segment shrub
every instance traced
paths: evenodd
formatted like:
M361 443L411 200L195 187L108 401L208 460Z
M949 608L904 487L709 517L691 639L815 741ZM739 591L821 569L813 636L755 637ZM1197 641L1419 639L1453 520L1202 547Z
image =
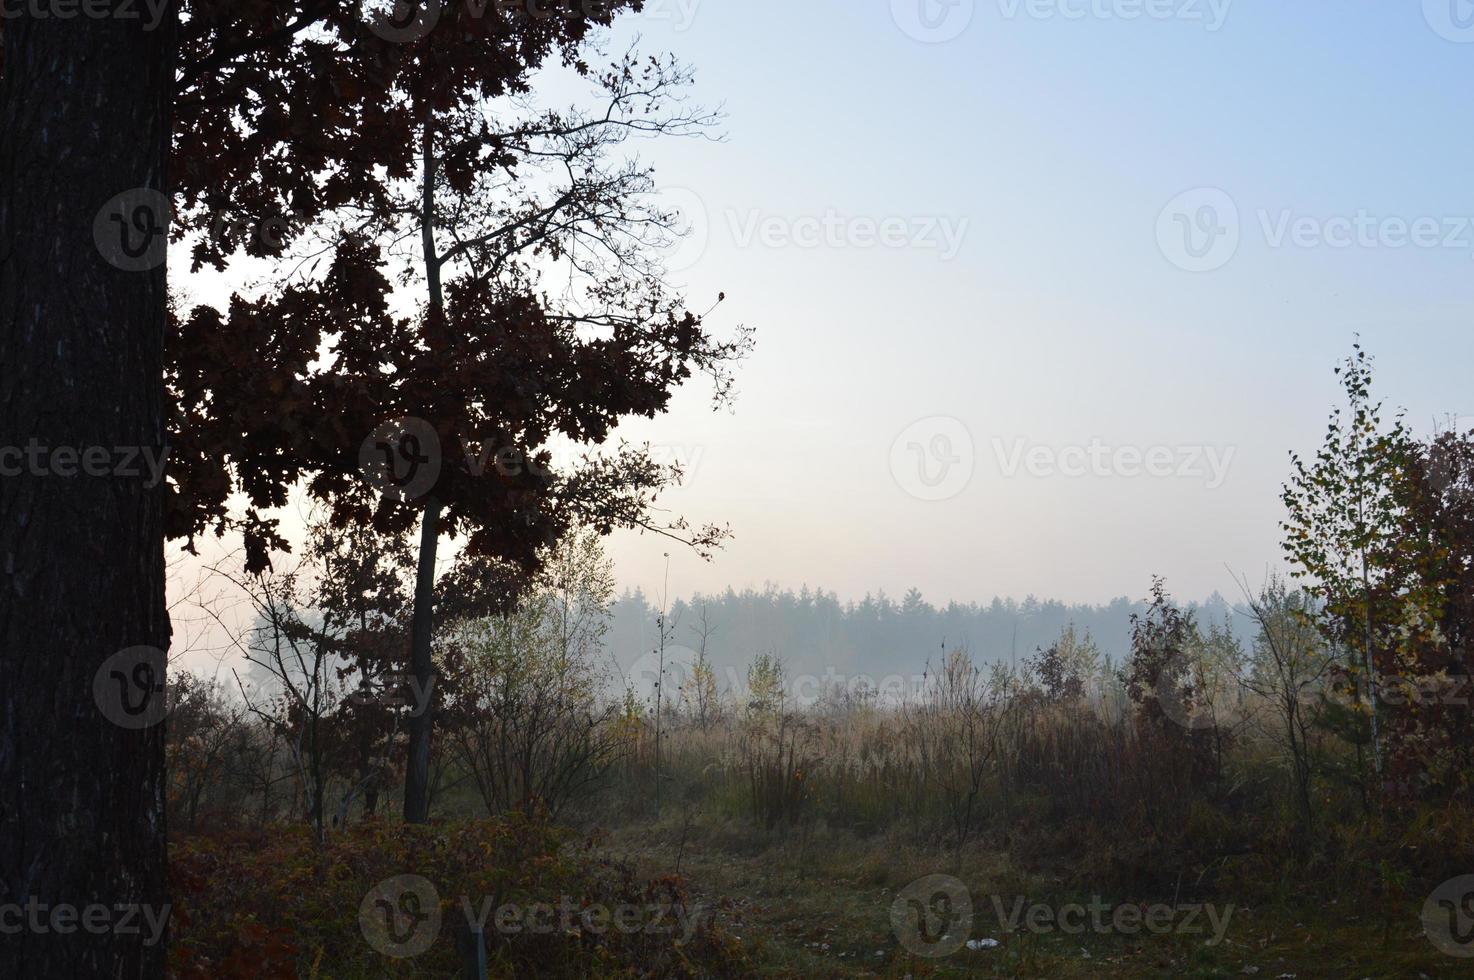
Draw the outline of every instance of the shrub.
M684 883L674 876L639 882L626 866L593 857L591 842L578 842L539 816L512 812L503 818L421 826L365 822L319 846L307 826L183 839L172 846L171 883L175 900L172 975L183 978L449 976L460 972L457 935L465 930L468 909L489 912L484 936L491 975L568 977L739 976L745 971L736 947L689 898ZM417 956L396 960L370 944L359 916L367 898L379 883L405 874L418 875L433 885L441 921L432 945ZM496 909L514 906L524 911L538 904L569 909L570 928L508 930L496 928ZM631 929L589 929L582 910L630 908Z

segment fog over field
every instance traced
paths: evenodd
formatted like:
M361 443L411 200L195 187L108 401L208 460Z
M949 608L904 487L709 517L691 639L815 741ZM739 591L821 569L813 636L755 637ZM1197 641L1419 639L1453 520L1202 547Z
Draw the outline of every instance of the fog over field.
M1103 605L1070 605L1034 597L934 607L914 590L896 599L882 594L847 603L821 590L768 588L672 600L663 612L657 597L626 591L612 603L607 646L623 680L648 697L659 674L661 621L668 623L666 649L667 683L680 687L703 646L725 689L741 693L754 654L776 654L790 671L790 692L801 701L814 702L837 686L853 689L864 684L896 697L903 691L915 696L927 673L935 674L948 650L966 649L979 661L1018 665L1053 644L1068 625L1089 636L1112 663L1123 664L1130 650L1131 616L1146 613L1147 601L1122 598ZM1188 605L1201 621L1227 624L1246 643L1252 642L1254 629L1246 608L1216 595Z

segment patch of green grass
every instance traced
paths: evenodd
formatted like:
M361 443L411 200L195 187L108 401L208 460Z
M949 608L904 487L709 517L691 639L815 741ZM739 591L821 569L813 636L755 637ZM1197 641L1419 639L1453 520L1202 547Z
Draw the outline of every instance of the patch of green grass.
M1228 915L1222 941L1215 944L1205 923L1197 933L1103 932L1011 931L1001 925L991 896L998 895L1006 913L1019 896L1054 907L1073 901L1085 906L1093 899L1057 878L1022 872L1006 854L980 847L934 852L894 838L861 839L838 833L762 835L728 826L683 832L677 820L612 831L603 846L651 877L678 869L688 880L693 898L713 909L720 928L738 938L761 975L775 977L1255 977L1262 978L1439 978L1474 975L1467 964L1443 955L1422 935L1418 903L1401 903L1390 918L1379 909L1348 900L1226 908L1232 898L1214 897L1219 916ZM973 897L971 939L996 939L998 945L933 959L908 953L891 930L890 910L899 888L935 872L963 880ZM1177 903L1172 896L1108 896L1110 903Z

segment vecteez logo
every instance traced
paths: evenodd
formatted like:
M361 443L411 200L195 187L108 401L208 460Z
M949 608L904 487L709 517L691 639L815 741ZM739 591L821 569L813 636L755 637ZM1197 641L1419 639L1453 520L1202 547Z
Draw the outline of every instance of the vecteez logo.
M377 5L367 13L368 26L373 33L384 40L396 43L409 43L423 39L431 33L439 22L444 8L443 0L395 0L387 9L382 5Z
M1451 250L1474 256L1474 216L1458 215L1376 213L1364 207L1337 213L1313 213L1294 207L1258 208L1242 219L1238 202L1224 190L1214 187L1201 187L1178 194L1158 214L1155 231L1159 251L1171 264L1187 272L1202 273L1220 270L1234 259L1247 232L1255 232L1268 250L1399 251L1407 248L1420 251Z
M361 445L359 455L359 470L366 480L386 496L402 501L412 501L429 493L439 480L443 459L439 437L434 427L424 419L406 416L383 423Z
M945 957L959 950L968 939L973 923L973 909L970 891L958 878L942 874L933 874L914 881L898 892L891 905L890 916L894 934L903 948L916 955L931 958Z
M685 945L704 924L710 923L710 915L699 905L688 906L683 903L589 903L564 894L557 901L497 902L492 898L461 895L458 900L465 918L465 928L473 933L520 934L567 937L581 933L597 937L612 932L670 937L675 946ZM426 953L441 937L443 922L441 894L431 881L417 874L400 874L379 882L364 895L359 908L360 931L372 949L391 959L406 960Z
M359 915L360 928L367 942L380 953L394 959L412 958L429 950L439 936L442 917L439 894L433 883L419 875L408 874L395 876L380 882L367 893L360 904Z
M908 36L923 43L934 44L944 43L960 37L972 23L975 13L975 0L891 0L892 17L896 25Z
M890 449L889 462L892 475L899 487L910 495L920 500L933 502L951 499L962 493L971 481L975 465L975 449L973 439L966 425L958 419L947 416L932 416L911 424L896 437Z
M693 190L683 187L670 187L662 190L657 200L652 200L648 206L669 216L671 220L663 263L668 273L682 273L693 270L704 257L711 242L711 224L709 211L704 198Z
M1034 20L1097 21L1128 21L1147 20L1161 22L1168 21L1201 24L1208 33L1215 33L1223 27L1234 0L997 0L1004 19L1014 19L1022 15Z
M1432 30L1441 38L1457 43L1474 43L1474 0L1423 0L1423 9L1424 19Z
M935 253L943 261L950 261L960 255L971 221L964 216L890 214L882 216L847 214L831 208L819 213L803 215L770 214L756 209L728 212L727 217L733 243L743 249L758 245L771 249L870 249L905 250Z
M1059 446L1032 442L1019 436L1011 440L993 438L991 444L1000 475L1010 479L1022 474L1035 478L1062 478L1180 479L1201 481L1209 491L1221 488L1227 480L1238 447L1188 444L1169 445L1109 444L1097 436L1088 443Z
M169 0L122 0L116 3L105 0L0 0L0 21L26 19L36 21L53 20L68 21L80 18L90 20L141 21L143 31L154 31L164 24L169 12Z
M1237 205L1225 191L1217 188L1205 187L1185 191L1174 198L1160 211L1156 226L1156 239L1161 253L1175 266L1188 272L1210 272L1225 266L1237 253L1240 241L1240 220Z
M121 270L131 272L145 272L159 268L166 260L172 208L168 197L160 191L142 187L128 189L110 198L95 215L93 226L94 241L99 252L108 263Z
M1430 894L1425 902L1421 917L1425 934L1432 944L1446 955L1458 958L1474 958L1474 875L1463 875L1445 881Z
M95 671L92 684L94 700L102 715L120 728L138 730L150 727L164 720L168 707L166 692L167 656L163 650L153 646L139 645L123 649L107 658Z

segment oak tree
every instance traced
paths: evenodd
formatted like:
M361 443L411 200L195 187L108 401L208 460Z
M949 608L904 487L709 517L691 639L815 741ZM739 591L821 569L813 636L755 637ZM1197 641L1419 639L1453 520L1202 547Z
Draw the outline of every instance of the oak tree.
M296 33L264 70L214 75L180 110L209 116L214 91L244 109L206 129L220 148L207 181L184 181L182 199L193 212L294 210L281 246L299 262L258 297L233 296L226 310L201 305L177 317L170 347L175 440L170 532L181 537L234 528L243 533L253 569L286 544L270 514L298 484L331 506L335 523L369 522L386 535L421 527L410 667L420 688L432 687L433 578L441 535L461 536L467 556L516 565L528 580L544 554L578 520L605 534L616 527L645 527L709 550L725 531L652 517L655 495L681 475L642 447L623 445L554 466L554 446L590 449L610 442L619 420L663 412L674 389L699 371L713 377L719 402L730 393L729 365L748 349L747 332L719 341L668 283L659 259L678 218L658 205L651 168L617 153L631 136L708 133L717 116L685 104L690 71L672 59L625 54L596 72L581 57L588 32L628 5L611 4L592 17L577 4L555 16L446 4L433 22L409 25L398 43L327 20L320 31ZM540 106L529 94L531 72L554 54L599 93L594 109ZM432 711L414 719L405 796L406 819L425 820ZM226 265L233 247L249 252L263 244L206 236L194 243L195 262ZM299 86L313 87L322 120L304 124ZM249 502L243 516L226 506L236 492Z

